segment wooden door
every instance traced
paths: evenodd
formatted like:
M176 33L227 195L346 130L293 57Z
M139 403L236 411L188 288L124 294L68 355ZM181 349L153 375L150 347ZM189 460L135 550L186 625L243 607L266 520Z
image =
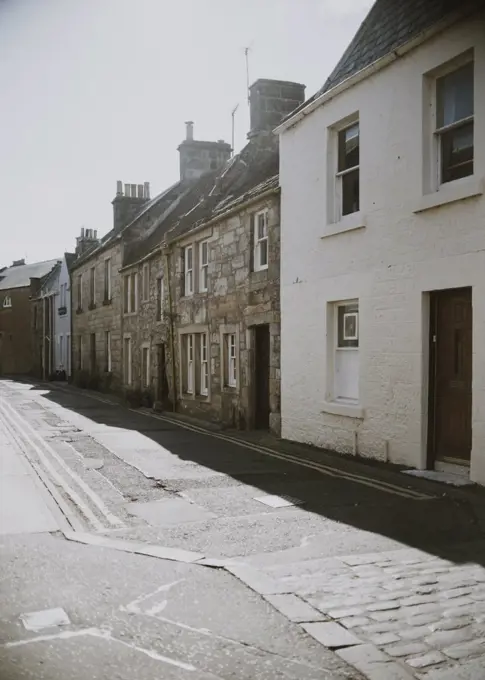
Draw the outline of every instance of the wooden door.
M254 347L255 361L255 369L254 374L255 388L254 392L255 398L255 427L258 429L268 429L269 425L270 403L269 405L270 392L269 388L270 348L270 334L268 324L254 327L255 339Z
M470 464L472 433L471 419L472 407L472 299L471 288L463 288L433 293L431 298L430 349L430 462L431 466L435 460L464 464Z

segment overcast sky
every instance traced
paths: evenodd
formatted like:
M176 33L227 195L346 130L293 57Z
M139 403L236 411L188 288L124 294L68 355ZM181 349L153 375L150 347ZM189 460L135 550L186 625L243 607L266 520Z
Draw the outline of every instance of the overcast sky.
M243 146L248 128L244 47L249 46L250 81L267 77L305 83L307 98L321 86L353 36L371 4L371 0L0 0L0 194L2 198L0 267L25 256L29 262L58 257L66 250L73 250L81 226L96 229L101 236L111 228L113 199L118 178L127 183L151 182L152 196L178 179L178 147L185 135L184 120L195 120L195 139L231 141L231 110L239 103L236 119L236 152Z

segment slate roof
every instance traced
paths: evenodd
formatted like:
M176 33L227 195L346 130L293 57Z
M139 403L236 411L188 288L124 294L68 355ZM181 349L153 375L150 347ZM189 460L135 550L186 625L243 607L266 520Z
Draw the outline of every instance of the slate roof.
M164 213L167 208L175 199L182 190L182 183L178 182L173 185L142 206L140 210L132 220L124 227L119 232L112 229L100 239L99 243L95 244L84 252L80 257L73 260L70 265L70 269L74 270L81 264L87 261L93 256L101 252L114 244L117 240L121 239L121 235L128 232L132 228L142 219L153 220Z
M286 117L288 119L323 94L370 65L418 36L453 13L459 10L465 14L483 9L484 5L483 0L376 0L348 47L324 84L317 92L293 112Z
M72 265L76 259L76 255L75 253L65 252L64 255L65 258L68 271L70 271Z
M238 155L234 156L221 170L207 173L190 185L187 189L144 237L125 249L124 267L131 265L148 255L165 241L172 242L204 224L267 190L278 187L279 158L277 141L273 136L252 139Z
M54 267L58 264L60 258L31 264L21 265L4 269L0 274L0 290L25 287L30 286L30 278L41 278L49 274Z

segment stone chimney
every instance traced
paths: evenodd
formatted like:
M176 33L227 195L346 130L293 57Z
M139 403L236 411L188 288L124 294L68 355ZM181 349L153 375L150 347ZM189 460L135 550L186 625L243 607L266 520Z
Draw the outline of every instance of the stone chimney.
M116 195L112 202L113 208L113 227L116 232L120 231L132 221L143 206L146 203L150 200L150 186L148 181L143 184L124 184L118 179Z
M21 259L13 261L12 266L13 267L24 266L25 264L25 259Z
M76 238L76 246L75 253L78 258L87 251L90 247L99 243L97 236L97 230L81 228L80 236Z
M250 86L250 130L248 134L249 139L261 133L269 133L289 114L305 101L305 86L301 84L287 81L264 79L259 79Z
M179 145L178 150L180 154L180 177L181 181L195 179L208 172L222 168L229 159L232 151L231 146L223 140L219 140L216 142L194 140L194 124L191 120L186 122L186 139Z

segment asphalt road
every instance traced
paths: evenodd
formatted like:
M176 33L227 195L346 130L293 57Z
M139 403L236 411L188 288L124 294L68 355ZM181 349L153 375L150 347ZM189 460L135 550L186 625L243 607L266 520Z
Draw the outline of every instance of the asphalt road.
M223 432L205 432L194 424L127 410L103 397L56 386L0 381L0 679L117 678L322 679L425 680L482 680L485 657L485 591L484 496L477 488L456 489L408 477L394 470L343 459L295 445L255 439L238 440Z

